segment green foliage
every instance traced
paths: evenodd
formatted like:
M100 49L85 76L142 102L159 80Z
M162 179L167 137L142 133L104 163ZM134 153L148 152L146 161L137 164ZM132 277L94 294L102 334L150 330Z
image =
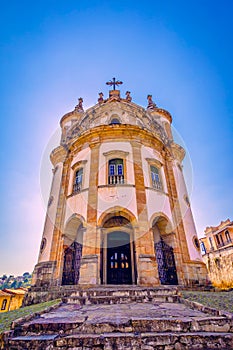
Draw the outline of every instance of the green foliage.
M7 312L0 313L0 334L8 330L10 330L11 323L15 320L19 318L24 317L31 314L42 311L49 307L56 305L57 305L62 301L59 299L55 299L57 300L54 300L42 303L20 308L19 309Z
M22 287L23 287L25 288L30 287L32 275L30 273L26 272L21 276L14 277L13 275L8 276L4 274L4 275L0 277L0 290L7 288L16 289Z

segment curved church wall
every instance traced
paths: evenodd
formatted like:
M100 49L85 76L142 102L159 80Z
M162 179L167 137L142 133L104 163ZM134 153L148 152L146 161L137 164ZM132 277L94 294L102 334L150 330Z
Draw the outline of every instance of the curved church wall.
M50 259L50 253L53 234L54 227L56 218L58 202L59 198L61 182L63 168L63 164L61 162L56 165L54 169L54 173L51 188L50 195L48 203L47 213L44 228L42 239L42 244L41 249L44 244L44 248L40 250L38 262L47 261Z
M175 177L176 185L179 201L179 203L183 220L183 223L185 231L188 248L191 260L195 260L202 261L201 253L199 249L195 246L194 239L197 238L197 234L190 206L187 189L186 186L182 170L181 170L177 165L173 167L173 169Z

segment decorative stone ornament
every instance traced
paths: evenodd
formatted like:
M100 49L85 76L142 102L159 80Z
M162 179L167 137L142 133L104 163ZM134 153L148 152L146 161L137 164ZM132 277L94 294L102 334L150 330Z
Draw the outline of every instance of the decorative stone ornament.
M147 109L153 110L154 109L157 107L155 103L154 103L152 99L152 95L149 94L147 97L148 103Z
M127 102L131 102L132 101L132 97L130 96L131 92L130 91L126 91L126 100Z
M104 102L104 100L103 96L104 96L102 92L99 93L98 103L100 104Z
M83 113L81 112L84 112L83 105L82 106L83 102L83 98L80 97L78 100L79 102L77 106L75 107L75 111Z

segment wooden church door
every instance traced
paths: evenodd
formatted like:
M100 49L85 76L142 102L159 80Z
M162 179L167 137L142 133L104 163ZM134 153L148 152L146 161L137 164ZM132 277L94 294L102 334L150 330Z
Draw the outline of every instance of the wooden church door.
M74 242L70 247L66 248L65 252L64 253L64 264L62 281L62 285L73 285L78 284L79 280L82 251L82 244L77 242Z

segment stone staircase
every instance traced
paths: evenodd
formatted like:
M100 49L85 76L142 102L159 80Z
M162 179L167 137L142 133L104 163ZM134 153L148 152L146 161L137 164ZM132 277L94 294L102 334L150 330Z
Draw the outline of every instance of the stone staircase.
M20 320L14 323L10 336L6 343L5 349L18 350L28 349L33 350L51 349L64 350L87 350L91 349L98 350L126 350L135 349L150 350L154 349L163 350L201 350L214 349L229 350L233 349L233 315L223 313L183 300L180 296L176 287L166 286L157 288L133 286L103 286L88 288L79 288L71 291L69 295L64 296L62 302L58 307L26 320Z

